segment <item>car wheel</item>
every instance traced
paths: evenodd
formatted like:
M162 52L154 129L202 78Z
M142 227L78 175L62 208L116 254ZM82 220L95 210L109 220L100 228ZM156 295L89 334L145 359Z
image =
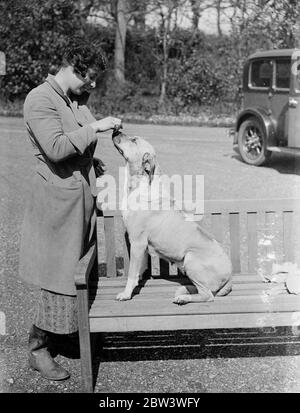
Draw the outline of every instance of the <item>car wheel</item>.
M266 134L260 122L256 118L253 117L249 118L241 124L238 134L238 143L239 151L241 156L245 162L251 165L259 166L264 164L270 159L272 152L267 150Z

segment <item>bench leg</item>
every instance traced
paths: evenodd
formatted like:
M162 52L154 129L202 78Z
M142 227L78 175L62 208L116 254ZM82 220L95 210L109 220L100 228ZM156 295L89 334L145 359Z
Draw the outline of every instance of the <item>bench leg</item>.
M78 308L78 320L79 334L80 350L81 368L81 372L82 388L83 392L92 393L93 391L93 384L92 361L92 356L91 343L89 323L88 308L88 292L87 288L80 288L77 290Z

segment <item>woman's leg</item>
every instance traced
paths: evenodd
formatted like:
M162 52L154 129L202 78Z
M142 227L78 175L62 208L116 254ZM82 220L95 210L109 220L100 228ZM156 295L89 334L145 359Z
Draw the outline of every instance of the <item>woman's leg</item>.
M42 289L38 299L36 315L29 337L29 363L31 367L40 372L43 377L52 380L62 380L70 377L70 374L55 361L52 357L55 350L59 349L64 342L68 341L67 348L72 342L76 343L77 332L78 328L77 315L77 306L76 297L65 295ZM73 336L73 340L68 339Z

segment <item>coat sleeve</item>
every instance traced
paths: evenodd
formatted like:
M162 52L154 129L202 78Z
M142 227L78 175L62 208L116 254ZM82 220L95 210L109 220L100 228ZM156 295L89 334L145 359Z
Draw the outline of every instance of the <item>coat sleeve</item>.
M86 125L71 132L64 132L59 114L55 106L49 97L45 95L32 94L27 97L24 104L24 117L25 121L29 126L40 145L49 159L54 162L59 162L69 157L79 154L83 154L87 147L92 143L97 141L97 134L90 125Z

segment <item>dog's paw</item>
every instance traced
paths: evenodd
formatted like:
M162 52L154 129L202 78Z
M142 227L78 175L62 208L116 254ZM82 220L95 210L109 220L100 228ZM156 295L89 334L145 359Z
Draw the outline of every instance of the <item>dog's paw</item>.
M175 294L175 298L180 295L193 294L197 294L198 292L197 287L193 285L187 285L185 286L181 286L176 289Z
M173 301L173 303L180 305L183 305L191 302L192 300L192 298L190 294L183 294L176 296Z
M175 299L178 296L188 294L188 291L186 287L185 286L181 286L177 288L175 292Z
M116 300L120 301L124 301L132 299L131 298L131 294L130 294L125 291L124 291L120 293L116 296Z

